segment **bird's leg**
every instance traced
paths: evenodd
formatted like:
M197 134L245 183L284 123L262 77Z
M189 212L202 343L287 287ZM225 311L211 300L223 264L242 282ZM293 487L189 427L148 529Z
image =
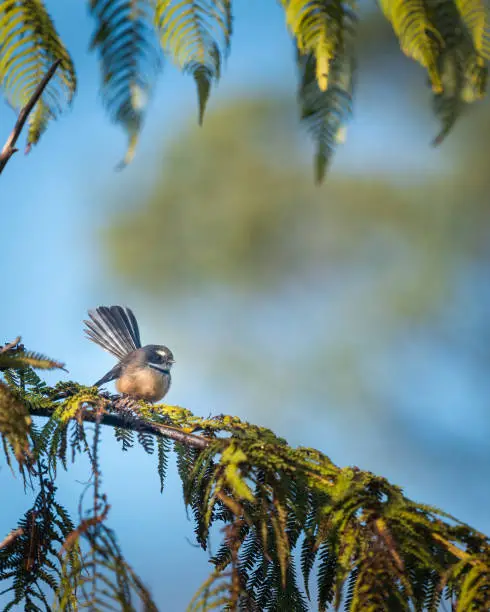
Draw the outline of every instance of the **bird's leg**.
M134 411L137 409L137 403L135 399L130 396L126 394L121 394L115 402L116 408L122 411L126 412L131 410Z

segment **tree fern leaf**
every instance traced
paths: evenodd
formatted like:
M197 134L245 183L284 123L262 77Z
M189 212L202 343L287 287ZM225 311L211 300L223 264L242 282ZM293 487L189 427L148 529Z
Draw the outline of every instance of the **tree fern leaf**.
M160 492L163 492L167 470L168 470L168 456L171 449L171 445L170 441L166 438L158 437L157 442L158 473L160 481Z
M449 132L460 115L465 110L467 103L472 102L482 97L486 89L487 73L487 67L483 59L477 52L472 34L465 24L465 20L455 3L435 0L427 5L431 21L437 29L444 43L444 48L440 53L438 60L438 69L441 76L442 90L434 94L434 111L442 125L439 133L433 141L433 145L439 145ZM467 17L467 22L472 20Z
M199 124L202 122L212 82L220 79L222 61L228 55L232 28L231 0L156 0L155 22L160 34L161 45L180 69L193 75L197 85L199 109Z
M330 543L324 542L320 547L319 552L318 585L318 609L323 610L326 608L327 604L331 602L334 596L334 589L337 566L337 558L333 551Z
M343 3L339 0L332 1L328 0L282 0L285 8L287 23L296 41L299 52L303 55L313 55L315 59L317 83L320 91L326 91L328 86L328 80L331 62L342 49L343 42L344 12Z
M464 84L464 75L461 63L454 53L446 53L442 59L443 65L442 74L445 86L441 92L435 94L433 100L433 105L434 113L441 124L440 130L432 142L432 146L437 146L442 143L456 122L464 108L464 102L461 95Z
M49 120L57 117L61 110L60 98L64 98L70 104L76 89L76 77L72 61L57 33L53 23L41 0L3 0L0 4L0 40L2 52L0 62L0 85L5 92L10 105L18 109L25 105L51 65L59 59L61 63L30 116L27 143L28 148L37 143Z
M276 517L271 513L270 520L273 529L275 538L275 546L281 578L281 585L284 589L286 585L287 570L290 559L290 553L289 544L286 532L286 517L285 512L279 503L276 502Z
M300 75L299 101L301 110L301 117L316 144L315 165L315 177L317 182L321 183L325 175L327 167L346 121L350 118L352 111L352 97L354 85L354 78L355 64L352 49L345 53L338 55L332 62L330 70L329 83L326 91L321 91L317 81L317 71L316 60L314 54L304 55L298 52L298 67Z
M460 14L463 21L471 34L475 49L484 59L490 60L490 39L489 16L489 11L488 4L483 0L455 0L455 4Z
M96 28L91 41L91 49L98 51L102 75L101 91L104 103L113 122L123 125L128 135L128 146L126 154L119 167L131 162L134 155L146 108L152 93L154 81L161 64L154 42L154 32L151 23L151 3L146 0L91 0L90 10L96 22Z
M438 29L431 21L428 14L425 0L380 0L380 5L385 16L391 23L396 34L400 41L401 47L404 53L418 62L427 69L434 92L438 93L442 91L441 76L437 64L438 54L445 43Z
M134 446L134 433L130 430L118 427L115 427L114 430L115 437L117 441L122 443L122 451L126 451Z
M456 612L462 612L472 610L486 610L490 609L490 572L488 566L483 563L477 563L466 573L458 600Z
M143 448L147 454L153 454L154 450L154 437L152 434L145 432L137 432L137 438L139 443Z
M248 529L247 535L245 537L242 545L240 549L240 568L248 575L255 567L262 554L261 543L260 539L258 536L256 529Z
M20 369L28 367L49 370L59 368L64 370L64 364L50 359L45 356L35 352L20 350L11 350L13 351L0 352L0 370L5 369Z
M287 568L287 577L285 587L277 589L277 599L276 610L287 610L291 612L308 612L309 608L307 600L305 596L298 587L297 582L295 565L292 557Z
M304 538L301 550L301 567L305 589L308 599L310 599L309 583L309 579L317 553L317 549L315 547L315 539L308 535Z
M32 420L24 404L18 400L4 383L0 382L0 436L4 441L4 449L8 443L12 449L18 461L22 462L29 450L29 441L28 436L31 426ZM7 458L9 452L6 450Z

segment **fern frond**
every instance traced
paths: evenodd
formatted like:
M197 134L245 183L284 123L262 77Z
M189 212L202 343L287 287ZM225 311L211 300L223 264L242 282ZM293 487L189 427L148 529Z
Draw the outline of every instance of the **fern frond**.
M155 609L147 590L125 561L112 532L104 525L109 507L104 495L99 492L101 479L98 447L102 425L128 427L147 445L143 433L156 437L159 475L163 483L171 441L162 442L162 436L180 434L174 446L186 504L192 511L197 541L206 549L210 527L222 522L224 535L212 560L214 572L190 605L195 610L217 609L271 612L275 610L306 611L310 574L316 566L318 609L343 608L351 612L405 610L435 612L443 594L457 610L488 609L490 585L490 543L487 537L434 507L408 500L401 489L382 478L355 468L338 468L328 457L313 449L293 448L266 430L231 417L201 418L177 406L149 406L141 401L132 411L103 392L71 383L46 388L31 369L6 370L12 389L6 389L18 404L26 408L32 395L51 402L51 407L42 406L41 415L53 414L43 429L31 428L29 435L34 444L33 460L28 463L29 484L40 475L43 501L51 494L57 460L66 463L69 445L73 453L85 450L92 466L94 498L78 527L74 530L64 509L53 501L34 510L52 518L30 514L20 528L30 528L30 540L36 554L27 558L39 584L56 590L60 609L69 610L77 605L106 610L119 604L121 609L134 610L138 600L147 611ZM13 598L12 609L21 602L29 609L43 608L42 598L20 570L19 559L26 559L25 552L10 548L0 559L0 580L5 580ZM61 540L62 557L78 547L84 552L59 567L53 556ZM94 441L89 447L84 430L85 420L96 421ZM296 567L299 560L306 589L299 588ZM56 532L45 539L38 534L51 529ZM13 449L3 436L3 443L10 455ZM301 556L295 554L302 541Z
M283 0L282 2L285 8L286 20L288 26L295 39L299 53L307 56L312 55L315 59L316 72L315 76L319 89L323 92L327 90L331 62L342 50L343 43L344 9L343 3L339 0L332 1L328 0Z
M309 608L307 600L305 596L298 587L296 573L295 563L292 557L287 567L285 584L284 588L279 587L277 590L277 597L276 610L288 610L292 612L308 612Z
M256 529L247 527L247 533L243 539L243 543L240 549L240 566L247 575L254 569L262 554L262 550L261 541Z
M57 554L64 540L75 527L64 508L56 502L54 496L56 489L49 480L41 476L42 486L33 506L19 522L20 535L5 548L0 549L0 579L10 580L10 585L2 592L13 597L4 609L18 609L24 603L22 608L30 610L46 610L50 608L42 589L47 587L53 591L58 590L61 571L61 565ZM67 560L68 566L74 566L79 553L78 548L74 548ZM47 605L40 607L35 601L41 601Z
M165 482L168 466L168 456L171 449L171 445L169 440L165 438L157 437L157 445L158 467L157 469L160 481L160 492L163 492Z
M134 446L134 432L128 429L117 427L115 427L114 430L115 437L117 441L122 443L122 450L126 451Z
M444 45L444 41L439 30L432 22L428 13L426 0L380 0L381 9L386 17L391 23L395 33L399 39L402 50L407 56L411 57L427 69L434 93L441 93L443 89L440 71L438 65L438 56Z
M464 110L465 105L462 94L465 83L464 67L454 52L445 54L441 61L442 66L441 70L445 86L443 91L434 95L433 102L433 107L434 113L439 120L441 127L438 133L432 142L432 146L438 146L447 136Z
M70 542L70 550L82 539L88 544L89 550L85 552L78 567L73 564L69 567L69 554L64 555L62 566L62 580L57 591L57 605L55 609L60 612L66 610L66 602L70 601L74 583L79 587L79 595L76 601L76 609L85 607L90 609L105 610L117 609L126 610L138 610L133 603L135 596L140 602L141 608L147 612L157 612L157 608L149 592L138 576L124 558L113 532L103 524L99 524L95 530L85 529L72 532L77 536ZM81 566L86 570L81 572ZM120 607L115 607L116 602Z
M315 545L315 540L312 536L308 535L304 538L301 550L301 567L305 588L305 592L310 600L309 580L314 563L316 558L317 552Z
M23 378L25 395L30 397L29 398L30 403L35 404L38 398L40 402L43 395L44 397L44 393L47 388L46 384L31 367L22 369ZM34 397L37 395L39 398Z
M208 612L219 609L223 610L229 603L229 589L228 576L218 571L214 571L211 575L201 586L197 591L193 597L187 608L187 612Z
M0 5L0 47L2 51L0 58L0 84L12 107L19 109L25 105L51 65L57 60L61 60L60 66L48 84L42 96L28 120L29 124L27 139L27 147L37 143L49 120L55 118L59 115L64 100L70 104L76 89L76 79L74 67L70 56L58 35L50 16L41 0L1 0Z
M312 137L316 146L315 161L315 178L318 184L323 181L330 160L337 144L344 141L345 125L352 113L352 101L354 85L355 62L352 49L335 57L331 64L329 82L326 91L322 91L318 85L316 60L313 54L303 55L298 52L297 62L300 77L299 98L301 117Z
M350 612L390 612L394 610L401 612L409 612L410 608L407 598L403 596L396 574L392 570L389 558L384 550L378 546L378 542L371 542L367 540L363 543L364 551L359 560L359 570L353 590L350 606Z
M222 64L229 51L232 23L231 0L156 0L155 22L160 34L161 45L180 69L191 74L196 81L199 107L199 125L202 122L212 83L220 78Z
M91 50L98 50L102 75L102 84L101 91L104 103L113 122L123 125L127 133L129 144L122 165L128 164L134 156L147 105L151 96L156 75L160 69L161 61L156 49L152 24L152 3L147 0L90 0L90 10L96 22L96 28L91 41Z
M352 610L352 602L355 594L356 584L359 573L359 568L358 566L353 569L349 575L346 588L344 604L344 608L345 612Z
M333 549L331 542L324 541L320 547L318 555L319 557L318 580L318 606L319 610L324 610L329 603L331 603L334 597L334 590L337 566L337 558Z
M322 182L330 157L337 144L345 139L345 124L351 115L352 109L353 80L355 67L353 38L356 20L356 15L347 5L339 0L282 0L286 15L286 21L295 41L300 84L298 95L302 119L316 144L315 167L315 178L318 183Z
M455 0L455 4L463 21L472 37L474 46L477 53L486 60L490 60L490 38L489 15L489 8L487 3L483 0Z
M6 352L0 352L0 370L11 369L21 369L29 367L39 369L44 369L48 370L55 369L64 369L64 364L58 362L38 353L30 351L8 351Z
M19 463L23 463L29 452L29 436L32 420L24 404L17 398L13 394L5 384L0 381L0 436L3 440L7 461L9 461L8 453L10 448Z
M454 2L435 2L428 5L430 17L444 41L444 48L441 52L438 62L443 86L443 90L434 94L434 110L442 125L440 132L433 141L434 147L442 142L468 104L482 98L486 90L488 69L486 63L476 47L477 43L481 47L483 40L481 36L478 40L478 28L482 25L468 15L468 6L465 6L466 13L459 10ZM473 26L473 32L467 26Z
M137 438L139 443L143 448L147 454L153 454L154 450L154 444L155 442L154 437L152 434L145 432L137 432Z

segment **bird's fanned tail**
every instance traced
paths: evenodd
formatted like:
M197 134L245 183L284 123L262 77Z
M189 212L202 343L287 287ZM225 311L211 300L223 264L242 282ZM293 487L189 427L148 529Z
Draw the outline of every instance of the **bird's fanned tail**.
M86 325L85 332L88 338L99 345L105 350L117 357L120 361L126 355L136 349L141 348L141 344L138 325L135 317L131 309L118 306L105 307L101 306L93 310L89 310L90 321L83 321Z

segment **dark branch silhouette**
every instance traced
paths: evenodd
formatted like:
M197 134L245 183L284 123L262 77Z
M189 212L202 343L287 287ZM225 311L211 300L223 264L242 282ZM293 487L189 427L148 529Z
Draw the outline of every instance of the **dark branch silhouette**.
M0 173L1 173L9 160L14 153L19 150L15 147L16 142L25 124L29 115L40 98L45 88L54 74L61 61L59 58L51 66L42 80L36 88L28 102L21 110L19 114L15 125L0 154Z

